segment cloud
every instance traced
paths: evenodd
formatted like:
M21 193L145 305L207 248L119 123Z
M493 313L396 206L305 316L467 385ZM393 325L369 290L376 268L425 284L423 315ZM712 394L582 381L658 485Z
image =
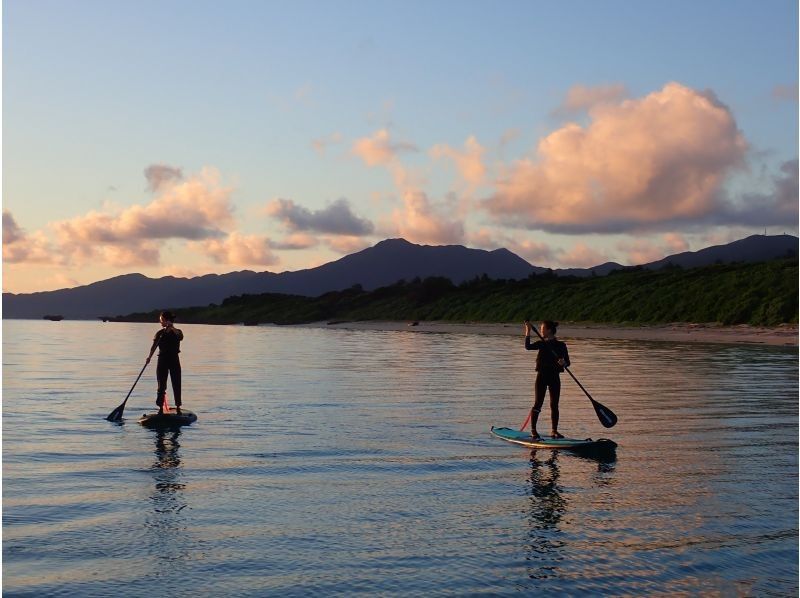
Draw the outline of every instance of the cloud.
M283 222L290 230L299 231L313 231L339 235L362 236L372 234L374 227L373 223L367 219L361 218L354 214L347 199L341 198L331 203L323 209L312 211L290 200L277 198L268 204L265 211L269 215Z
M774 101L781 101L798 102L799 98L797 83L792 85L774 85L771 95Z
M358 139L353 143L352 152L359 157L369 166L383 165L388 164L395 160L398 154L402 152L412 152L417 151L417 147L411 143L403 142L393 142L387 129L380 129L374 133L372 137L367 137Z
M594 249L584 243L580 242L561 254L558 260L562 267L567 268L588 268L602 264L610 261L608 257L604 252Z
M690 245L683 235L674 232L672 233L666 233L663 237L664 245L670 254L674 254L689 251Z
M590 87L581 85L576 85L569 89L563 102L555 111L555 115L562 116L573 115L590 109L599 105L617 103L629 95L627 88L621 84L609 84Z
M626 257L623 261L628 264L635 265L640 265L656 261L662 259L666 254L662 248L648 240L642 239L634 239L632 240L619 242L616 247L625 253Z
M664 234L659 238L637 238L621 241L617 244L617 248L625 253L624 263L635 265L640 265L660 260L667 256L689 251L690 247L684 236L678 233L673 232Z
M311 144L313 149L320 155L324 155L329 146L341 143L342 139L342 135L338 132L335 132L330 135L312 140Z
M361 237L355 236L338 236L336 237L329 237L325 239L326 245L332 250L342 254L351 254L371 246L373 244Z
M434 146L430 151L430 155L434 158L448 158L453 160L460 174L467 183L471 186L478 186L484 181L486 174L486 168L483 162L483 155L485 151L474 136L470 136L465 142L463 151L453 148L446 144L439 144Z
M2 226L3 244L11 244L23 240L26 236L23 230L17 225L16 221L10 211L6 210L3 210L2 215Z
M183 179L183 174L181 169L161 164L153 164L144 169L144 173L147 183L147 189L152 192L156 192L166 185L172 184Z
M278 250L301 250L316 247L320 242L314 237L305 233L293 233L284 239L277 241L270 241L270 248Z
M781 164L779 171L771 177L769 189L763 193L745 193L738 202L730 202L726 204L719 214L715 214L711 222L715 224L737 224L747 226L796 226L798 218L798 198L799 194L798 179L798 159L794 158Z
M271 252L269 239L260 235L246 235L234 232L224 238L207 239L190 244L197 248L216 262L222 264L240 266L254 265L261 266L277 264L280 260Z
M550 264L557 260L557 256L560 250L551 248L547 243L534 241L527 239L517 239L502 233L493 232L485 228L466 234L468 246L491 250L499 248L505 248L522 257L534 265Z
M2 214L3 226L3 261L10 264L15 263L27 263L50 264L58 262L58 254L44 234L38 231L31 234L26 233L17 223L10 211L4 209Z
M233 209L230 197L232 190L221 185L219 173L215 169L205 168L199 174L182 181L159 186L156 198L147 205L134 205L115 212L90 212L86 215L53 223L59 248L67 255L79 259L99 258L115 266L158 263L160 244L169 239L199 240L222 236L233 223Z
M403 202L403 207L393 212L388 222L384 224L382 234L399 235L411 241L420 243L443 244L461 243L464 238L464 219L454 194L436 205L423 190L424 180L412 170L407 168L400 162L398 154L403 151L416 151L416 146L409 143L393 143L389 138L388 132L384 129L376 132L373 137L358 140L354 145L353 153L359 156L370 167L385 167L392 175Z
M507 248L514 253L522 257L534 265L540 266L553 263L558 260L557 256L559 252L555 250L545 243L528 240L512 241L507 244Z
M79 253L86 258L93 257L98 257L100 262L106 263L114 267L122 268L141 265L154 266L160 263L160 245L152 241L137 241L124 245L110 245L97 247L89 252L80 251Z
M498 142L497 146L497 150L498 154L502 157L509 145L521 136L520 130L516 128L509 128L503 132Z
M453 244L462 242L465 234L463 220L457 212L456 206L434 206L425 193L419 190L410 190L403 193L403 210L396 210L393 214L393 225L400 235L408 240L419 243L442 244Z
M495 194L483 204L498 220L508 225L563 233L616 232L663 227L681 222L698 222L721 210L720 188L727 174L743 164L747 147L731 113L711 92L698 92L676 83L671 83L643 98L596 106L590 111L591 121L586 128L574 123L568 123L539 142L536 159L527 158L517 161L501 176Z

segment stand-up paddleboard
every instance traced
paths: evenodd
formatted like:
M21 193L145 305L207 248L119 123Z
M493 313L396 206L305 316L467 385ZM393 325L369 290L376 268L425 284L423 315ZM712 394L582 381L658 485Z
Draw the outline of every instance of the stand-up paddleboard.
M571 438L555 439L544 437L534 440L530 433L505 427L492 427L491 432L494 436L515 444L529 448L544 449L559 449L577 451L612 451L618 447L616 443L608 439L599 439L595 440L589 439L575 439Z
M173 411L159 414L158 412L143 414L138 421L141 425L152 428L171 428L189 425L197 420L196 414L188 410L184 409L180 415Z

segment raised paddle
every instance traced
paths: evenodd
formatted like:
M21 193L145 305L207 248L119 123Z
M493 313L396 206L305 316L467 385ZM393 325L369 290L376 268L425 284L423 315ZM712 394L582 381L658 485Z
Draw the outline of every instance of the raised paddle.
M126 403L132 392L142 375L150 360L148 359L141 370L129 392L124 401L108 415L106 419L109 421L121 421L123 413Z
M595 400L572 373L565 365L565 369L589 399L594 407L597 416L600 422L604 427L609 428L613 427L617 422L617 416L609 409ZM534 326L530 326L544 343L545 340ZM550 348L551 353L558 359L560 358L554 350ZM527 426L528 420L526 420L522 428L523 430ZM530 320L525 320L526 323L530 324Z

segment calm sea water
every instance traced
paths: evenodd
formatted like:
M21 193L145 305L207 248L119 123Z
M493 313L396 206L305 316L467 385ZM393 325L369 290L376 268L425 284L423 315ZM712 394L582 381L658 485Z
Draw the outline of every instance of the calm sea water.
M561 431L577 437L611 436L620 446L614 459L597 460L548 451L531 452L490 437L490 425L520 426L530 403L533 353L523 351L521 337L260 327L184 326L184 404L198 413L199 422L174 434L144 430L135 419L155 401L154 364L146 371L127 406L123 426L102 419L123 399L143 363L156 325L73 322L4 321L3 326L3 591L7 596L213 596L369 594L506 594L533 593L632 595L648 594L797 595L798 589L798 351L761 347L568 339L575 373L597 398L617 412L621 421L612 431L601 428L589 403L568 377L563 378ZM547 406L539 430L550 429Z

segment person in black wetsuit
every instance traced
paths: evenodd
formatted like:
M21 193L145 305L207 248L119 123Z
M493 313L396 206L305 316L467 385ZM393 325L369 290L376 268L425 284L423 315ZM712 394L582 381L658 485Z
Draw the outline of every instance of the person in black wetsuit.
M156 349L159 349L156 373L157 379L157 394L156 403L159 408L159 413L163 413L163 406L167 383L168 373L172 383L176 411L180 416L182 403L181 396L181 367L179 358L180 344L184 337L182 331L174 327L175 315L167 310L160 314L160 321L162 328L155 334L152 347L146 361L149 363Z
M558 323L551 321L542 321L540 331L544 341L531 342L530 335L533 328L532 324L525 320L525 350L538 350L536 361L535 401L531 411L531 421L532 435L534 439L540 438L537 429L538 418L542 408L546 389L550 391L550 404L552 428L551 433L552 438L564 438L558 431L560 390L561 386L559 373L571 364L566 344L555 338Z

